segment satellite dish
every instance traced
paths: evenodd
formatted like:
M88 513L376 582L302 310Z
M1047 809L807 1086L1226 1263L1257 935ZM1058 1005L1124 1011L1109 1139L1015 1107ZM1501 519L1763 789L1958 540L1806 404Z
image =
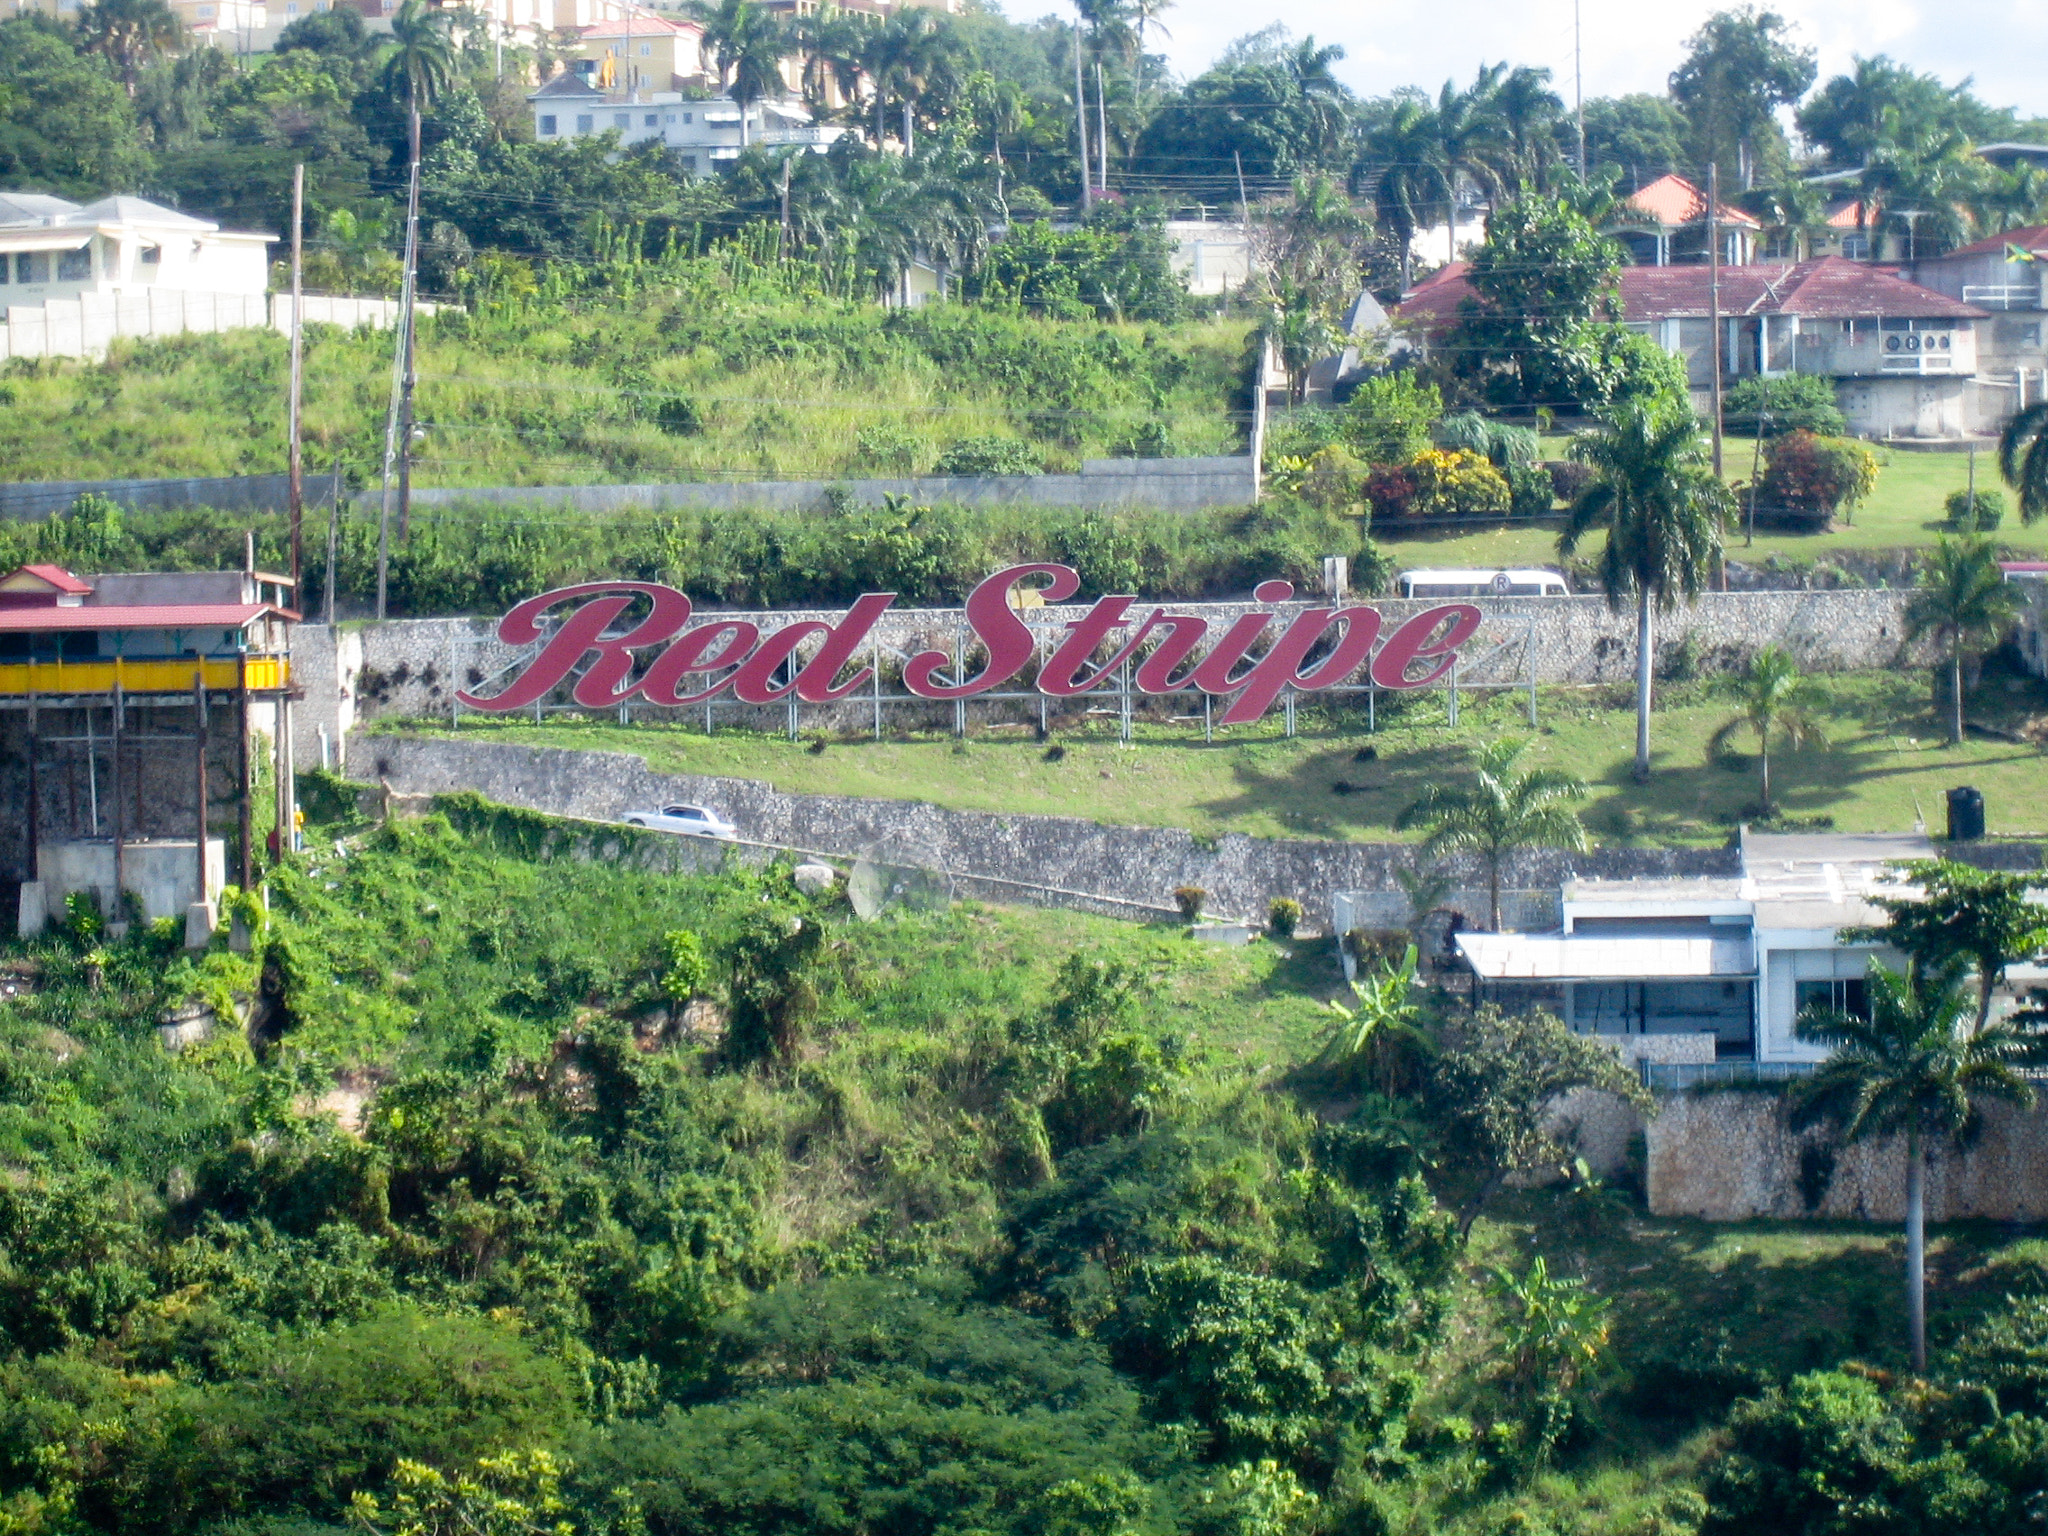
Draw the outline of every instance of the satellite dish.
M891 910L944 911L952 904L953 891L951 878L934 849L891 842L865 849L856 861L847 879L847 896L858 918L871 921Z

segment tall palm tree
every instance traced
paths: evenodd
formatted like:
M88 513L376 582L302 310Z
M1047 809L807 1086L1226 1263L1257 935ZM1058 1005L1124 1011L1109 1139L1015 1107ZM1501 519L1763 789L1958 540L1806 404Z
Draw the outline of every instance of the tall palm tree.
M1912 641L1929 634L1946 643L1950 691L1949 744L1961 745L1964 730L1963 667L1965 652L1992 645L2018 617L2021 602L1999 566L1993 544L1983 536L1938 536L1935 551L1922 561L1921 582L1905 612L1907 638Z
M1559 133L1564 121L1564 103L1550 87L1550 69L1522 66L1514 68L1501 81L1492 102L1506 143L1505 173L1511 193L1542 189L1551 170L1565 161Z
M1789 747L1796 748L1810 741L1825 745L1825 734L1813 712L1817 692L1788 652L1776 645L1765 647L1754 656L1735 686L1740 711L1716 730L1708 745L1709 758L1719 755L1738 731L1749 730L1757 741L1761 770L1761 803L1765 816L1771 813L1770 748L1773 735L1781 736Z
M1516 764L1528 745L1526 739L1502 738L1476 751L1474 781L1468 785L1432 784L1396 817L1396 829L1428 828L1421 850L1427 858L1451 851L1477 855L1487 868L1491 929L1500 929L1500 877L1502 864L1511 853L1524 848L1551 847L1580 851L1588 845L1584 826L1570 805L1588 793L1584 782L1560 771L1538 768L1516 772Z
M2017 495L2022 521L2029 526L2048 514L2048 400L2025 407L2007 424L2001 435L1997 458L2002 476Z
M2033 1093L2015 1069L2035 1056L2040 1039L2023 1023L2007 1019L1974 1028L1975 1005L1961 967L1897 971L1875 964L1866 979L1871 1015L1866 1019L1834 1009L1807 1009L1794 1025L1800 1039L1830 1046L1833 1052L1800 1092L1793 1122L1799 1127L1824 1117L1838 1119L1846 1141L1900 1135L1904 1142L1909 1336L1914 1371L1926 1371L1924 1186L1926 1154L1930 1146L1955 1143L1973 1126L1980 1098L1993 1098L2024 1107L2032 1103Z
M753 0L724 0L705 23L705 45L725 90L739 108L742 148L750 143L749 114L751 106L762 99L780 95L783 90L782 61L792 48L792 39L781 18Z
M1437 162L1443 166L1448 180L1447 227L1450 231L1448 259L1455 259L1455 193L1460 177L1471 182L1489 203L1501 201L1511 183L1513 151L1500 110L1499 95L1508 65L1480 65L1471 88L1461 90L1448 79L1439 94L1433 118Z
M1649 734L1654 658L1654 610L1670 611L1681 597L1690 602L1701 592L1721 556L1723 534L1731 508L1727 488L1711 473L1699 422L1690 412L1627 404L1603 428L1580 436L1572 446L1573 457L1593 468L1594 480L1572 505L1557 544L1561 556L1571 556L1587 534L1597 527L1607 532L1598 570L1610 607L1618 612L1632 596L1637 608L1637 728L1634 776L1641 783L1650 775Z
M857 102L862 83L861 54L867 24L859 17L828 3L811 15L800 15L794 25L792 40L803 53L801 90L814 115L822 117L832 109L835 94L841 103Z
M1794 261L1805 260L1811 253L1813 237L1828 228L1825 200L1820 189L1799 175L1789 175L1779 181L1755 188L1741 195L1741 204L1760 219L1765 232L1780 249L1789 246Z
M901 115L900 139L907 155L914 150L915 118L919 104L927 95L948 93L960 80L961 51L956 38L944 23L928 9L903 6L869 29L863 67L874 85L877 145L882 142L885 103L893 99Z
M394 45L384 61L387 82L407 100L409 159L416 164L420 157L422 112L436 101L454 79L457 58L450 34L448 14L420 0L405 0L392 20L391 35Z
M77 14L79 45L84 51L102 54L122 80L128 96L134 97L142 68L182 46L185 31L179 16L162 0L90 0Z
M1441 159L1433 112L1425 102L1407 98L1396 103L1386 119L1367 135L1366 156L1354 168L1351 185L1360 192L1370 170L1376 221L1399 238L1402 288L1406 290L1411 283L1414 235L1427 223L1432 207L1447 205L1451 199L1450 172Z

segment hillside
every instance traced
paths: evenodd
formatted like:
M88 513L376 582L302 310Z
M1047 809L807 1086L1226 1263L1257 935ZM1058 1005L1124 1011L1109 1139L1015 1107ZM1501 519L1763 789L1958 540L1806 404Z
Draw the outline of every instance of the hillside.
M1735 1399L1847 1361L1895 1359L1889 1232L1645 1221L1624 1190L1534 1190L1496 1203L1461 1244L1447 1211L1471 1186L1427 1073L1377 1089L1312 1060L1338 979L1325 954L1280 943L1217 950L1172 929L967 906L855 922L838 902L804 897L783 870L663 875L634 842L583 851L545 820L458 797L425 821L365 825L347 791L309 777L310 852L276 876L253 956L217 947L195 963L153 929L111 943L90 919L6 955L0 1069L0 1468L11 1530L313 1536L352 1520L371 1529L818 1533L1447 1531L1689 1532L1744 1507L1721 1425ZM2030 1302L1999 1323L2004 1296L2048 1290L2042 1241L2006 1230L1939 1234L1934 1326L1964 1373L2025 1354ZM1914 1462L1924 1429L1895 1431L1901 1486L2024 1500L2038 1473L1975 1448ZM196 997L226 1013L255 998L253 1023L168 1052L153 1030L162 1009ZM1846 1391L1842 1407L1768 1410L1904 1423L1869 1376L1797 1378L1795 1392Z

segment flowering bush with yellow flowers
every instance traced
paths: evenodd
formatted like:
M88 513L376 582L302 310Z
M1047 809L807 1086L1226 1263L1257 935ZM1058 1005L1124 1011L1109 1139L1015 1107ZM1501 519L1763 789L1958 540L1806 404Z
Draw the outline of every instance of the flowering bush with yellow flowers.
M1481 455L1467 451L1432 448L1416 456L1406 467L1416 487L1408 507L1410 515L1422 517L1500 516L1509 513L1512 498L1509 483L1498 468Z

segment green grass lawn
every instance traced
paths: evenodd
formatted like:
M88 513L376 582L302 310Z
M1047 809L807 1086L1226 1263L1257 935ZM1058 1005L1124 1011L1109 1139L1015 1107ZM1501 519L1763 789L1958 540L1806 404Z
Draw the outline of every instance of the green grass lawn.
M1020 731L975 732L962 750L950 737L831 740L822 751L772 735L665 725L561 720L539 725L469 720L460 731L467 738L638 754L658 771L762 779L785 791L923 800L958 809L1078 816L1107 823L1179 826L1198 832L1372 840L1392 838L1391 821L1427 784L1456 773L1478 742L1528 731L1526 694L1466 700L1458 727L1448 727L1440 692L1382 711L1378 733L1368 735L1362 712L1302 710L1296 738L1284 738L1277 717L1202 741L1199 724L1147 723L1125 747L1108 724L1058 728L1059 758ZM1851 675L1821 679L1828 743L1773 755L1774 791L1790 817L1828 817L1842 831L1907 830L1922 816L1939 833L1945 789L1967 782L1983 791L1993 834L2048 836L2048 759L2039 745L1975 738L1948 748L1931 711L1926 673ZM1630 780L1634 719L1630 689L1550 690L1541 695L1532 762L1565 768L1591 783L1584 820L1600 843L1713 843L1723 841L1759 795L1753 755L1709 762L1706 742L1734 710L1722 683L1704 680L1665 686L1652 729L1656 774L1646 787ZM2038 744L2048 723L2048 685L1989 671L1969 706L1972 720L2030 734ZM1377 760L1355 759L1370 744Z
M1750 545L1739 529L1728 538L1729 558L1759 564L1773 556L1802 563L1821 562L1844 551L1897 548L1929 544L1942 528L1944 498L1968 485L1970 468L1967 454L1914 452L1873 444L1881 466L1872 498L1851 513L1853 519L1822 535L1760 531ZM1383 548L1404 568L1425 565L1481 567L1556 563L1556 529L1555 525L1452 531L1435 537L1386 526L1375 535ZM2008 490L2008 515L1996 537L2010 549L2038 554L2048 550L2048 521L2027 529L2019 524ZM1751 478L1754 440L1730 437L1724 445L1724 472L1731 483ZM1979 489L2003 488L1992 454L1978 454L1975 479ZM1563 456L1565 439L1549 439L1543 450L1547 456ZM1598 551L1597 536L1586 553Z

